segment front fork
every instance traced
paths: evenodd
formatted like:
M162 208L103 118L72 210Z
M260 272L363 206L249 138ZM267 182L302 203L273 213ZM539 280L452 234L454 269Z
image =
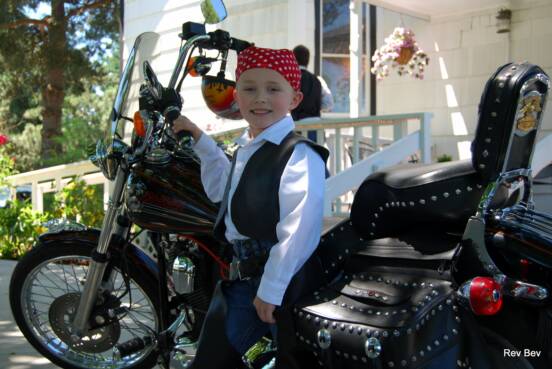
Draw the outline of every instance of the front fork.
M108 262L108 249L112 235L116 233L123 233L127 231L128 227L119 226L116 222L127 177L127 171L120 167L115 178L113 188L103 222L98 244L96 249L92 254L92 259L90 263L80 301L73 322L73 331L72 335L73 339L78 340L87 334L89 317L96 302L97 296Z

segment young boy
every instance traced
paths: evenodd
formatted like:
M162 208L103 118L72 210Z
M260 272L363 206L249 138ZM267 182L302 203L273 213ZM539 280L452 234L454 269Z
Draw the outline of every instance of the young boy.
M276 50L251 46L239 54L236 72L236 90L234 94L242 115L249 125L237 142L239 146L231 163L213 140L188 119L182 116L174 121L174 131L186 130L192 133L195 142L194 149L201 160L201 178L206 193L213 202L221 202L221 208L215 224L214 234L233 245L234 260L231 266L231 282L217 286L200 338L196 357L190 367L203 369L234 368L240 366L242 355L257 341L270 330L275 334L275 320L273 314L276 307L282 304L286 290L292 279L310 257L319 242L322 224L325 172L325 164L328 154L327 150L293 133L294 125L290 113L303 99L300 89L301 72L293 53L288 49Z

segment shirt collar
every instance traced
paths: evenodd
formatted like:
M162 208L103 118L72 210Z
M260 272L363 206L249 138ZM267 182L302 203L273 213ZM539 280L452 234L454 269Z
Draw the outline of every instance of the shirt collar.
M277 145L279 145L282 141L295 127L292 117L288 114L278 121L267 128L254 138L253 139L249 137L249 127L245 129L242 135L235 140L238 145L243 146L256 143L262 141L269 141Z

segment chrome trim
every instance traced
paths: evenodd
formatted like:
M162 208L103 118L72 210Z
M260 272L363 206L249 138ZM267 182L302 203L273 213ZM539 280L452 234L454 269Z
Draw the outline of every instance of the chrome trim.
M516 119L522 106L523 100L527 97L526 93L530 86L536 82L540 82L546 85L547 89L545 93L538 93L543 96L542 103L542 109L538 117L535 129L538 130L541 124L544 110L546 105L547 92L550 87L550 82L547 76L541 73L539 73L525 82L521 88L520 91L516 107L516 111L514 117ZM502 172L506 171L506 169L508 164L514 136L516 135L517 128L513 127L510 135L502 169ZM530 166L533 153L532 152L528 161Z
M87 329L87 322L92 310L107 264L107 262L100 262L92 260L90 264L85 283L78 307L73 322L74 339L77 340L86 335ZM127 174L122 168L118 168L113 191L105 214L97 247L95 251L97 254L106 255L113 232L113 229L121 202L122 195L127 178Z
M70 220L63 218L56 218L43 223L43 226L47 228L47 231L42 234L55 234L60 233L66 231L84 231L88 229L86 225Z
M478 206L477 216L482 217L484 220L489 214L489 209L492 204L496 194L501 185L504 185L510 187L513 183L518 188L522 185L524 186L524 198L520 201L527 203L530 208L533 209L532 200L532 173L531 169L518 169L502 173L494 182L488 184L483 194ZM522 184L519 182L520 177L525 179Z
M180 50L179 56L172 75L168 87L171 89L175 87L187 56L188 52L193 45L197 42L203 40L207 40L211 39L209 35L196 35L191 38L184 44Z
M494 277L494 279L501 285L503 294L517 299L533 301L534 302L538 302L546 300L549 296L549 293L547 289L541 286L513 279L502 274Z

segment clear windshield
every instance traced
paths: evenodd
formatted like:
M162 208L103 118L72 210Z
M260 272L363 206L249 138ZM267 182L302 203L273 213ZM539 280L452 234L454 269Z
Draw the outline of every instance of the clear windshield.
M134 114L138 109L138 102L140 85L144 82L143 67L143 63L148 60L155 72L157 63L160 58L160 50L159 34L152 32L146 32L138 36L128 57L126 65L122 73L114 103L111 118L111 124L106 135L107 145L111 143L113 138L123 139L128 139L132 130L132 124L127 118L132 118Z

